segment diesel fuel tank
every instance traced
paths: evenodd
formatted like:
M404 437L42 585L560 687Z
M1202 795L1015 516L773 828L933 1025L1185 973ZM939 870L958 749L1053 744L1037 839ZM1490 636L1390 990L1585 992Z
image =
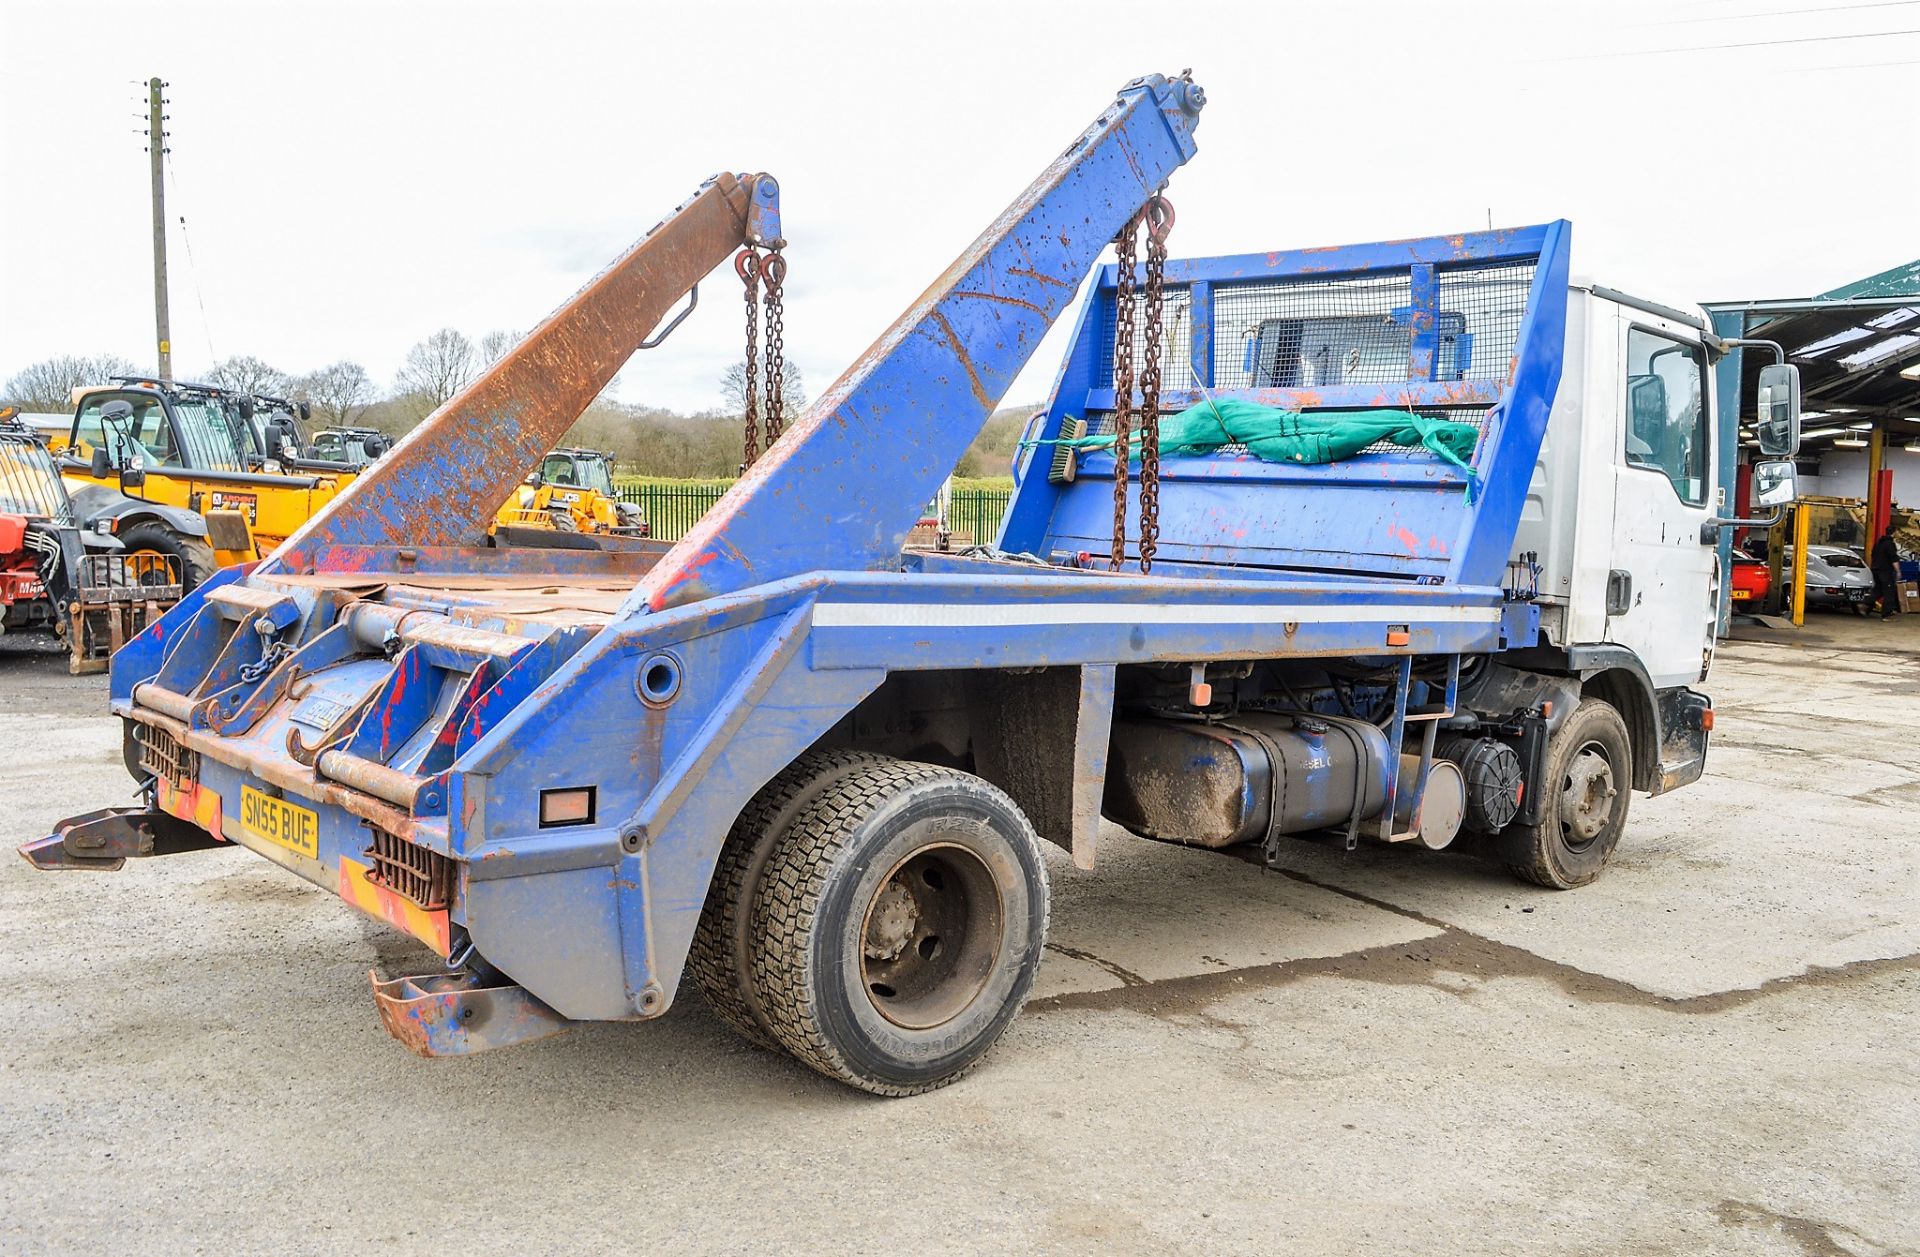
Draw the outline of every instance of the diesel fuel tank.
M1389 757L1395 754L1383 730L1366 721L1317 713L1241 713L1229 719L1121 718L1113 726L1103 810L1108 818L1141 837L1212 848L1262 840L1271 832L1294 834L1345 823L1356 813L1363 819L1378 815L1385 803Z

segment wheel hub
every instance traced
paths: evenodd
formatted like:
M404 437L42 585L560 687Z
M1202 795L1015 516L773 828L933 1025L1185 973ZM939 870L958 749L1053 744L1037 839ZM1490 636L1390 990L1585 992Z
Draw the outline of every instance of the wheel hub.
M984 990L1004 945L999 886L993 869L973 851L958 845L934 842L901 860L869 900L861 936L860 980L873 1007L888 1020L907 1029L928 1029L945 1024L964 1012Z
M1613 801L1618 792L1611 765L1596 748L1587 747L1574 757L1569 766L1563 789L1561 812L1563 823L1577 842L1590 842L1600 834L1612 817Z
M921 913L913 894L897 875L888 881L876 899L869 919L863 954L870 960L891 961L897 959L913 939Z

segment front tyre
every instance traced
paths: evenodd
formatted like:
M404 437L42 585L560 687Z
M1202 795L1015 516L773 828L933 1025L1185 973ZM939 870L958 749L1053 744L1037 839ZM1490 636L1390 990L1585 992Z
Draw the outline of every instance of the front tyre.
M1038 970L1048 919L1048 887L1037 836L1017 806L999 789L967 773L921 764L882 760L835 779L790 825L767 863L753 907L754 981L768 1025L783 1047L819 1072L876 1095L905 1096L937 1088L958 1078L981 1059L1018 1013Z
M190 591L213 576L219 567L215 551L205 539L184 536L157 522L145 522L120 535L125 555L152 554L164 556L179 576L183 594Z
M1584 699L1548 743L1544 781L1532 785L1545 792L1540 826L1510 825L1500 833L1501 854L1511 871L1525 880L1554 889L1572 889L1597 878L1612 855L1625 828L1634 773L1630 739L1624 721L1615 707L1598 699Z

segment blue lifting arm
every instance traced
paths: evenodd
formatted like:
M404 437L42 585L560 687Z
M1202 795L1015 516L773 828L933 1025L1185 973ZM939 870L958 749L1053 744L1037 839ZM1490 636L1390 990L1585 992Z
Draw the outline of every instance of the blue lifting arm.
M909 531L1117 231L1196 149L1193 134L1205 93L1192 81L1153 75L1135 80L821 397L765 458L758 461L643 580L626 610L658 610L817 570L872 570L896 563Z

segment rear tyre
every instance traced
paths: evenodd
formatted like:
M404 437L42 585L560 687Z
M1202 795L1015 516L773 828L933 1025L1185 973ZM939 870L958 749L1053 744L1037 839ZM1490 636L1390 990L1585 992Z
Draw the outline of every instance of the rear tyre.
M710 1007L722 1021L751 1042L770 1050L782 1051L767 1020L752 980L751 908L770 855L796 816L833 782L855 768L885 765L894 762L883 756L842 749L806 753L761 788L736 820L720 853L688 958L688 968Z
M1547 794L1542 803L1542 822L1539 826L1510 825L1499 834L1501 855L1511 871L1522 879L1554 889L1569 889L1589 883L1599 876L1618 844L1626 824L1633 778L1632 748L1624 720L1612 705L1597 699L1584 699L1549 742L1544 780L1536 785Z
M794 1056L823 1074L873 1094L904 1097L953 1082L979 1061L1013 1020L1031 988L1044 945L1048 913L1047 879L1036 833L1016 805L996 787L966 772L888 760L858 767L835 780L796 816L769 858L753 911L753 979L775 1038Z
M160 524L148 522L138 525L120 536L126 554L152 553L164 555L171 559L180 575L184 594L212 577L219 567L213 548L203 539L183 536Z

